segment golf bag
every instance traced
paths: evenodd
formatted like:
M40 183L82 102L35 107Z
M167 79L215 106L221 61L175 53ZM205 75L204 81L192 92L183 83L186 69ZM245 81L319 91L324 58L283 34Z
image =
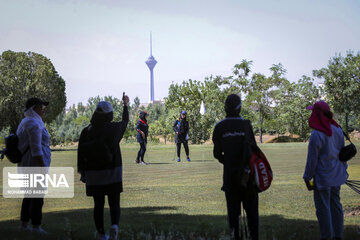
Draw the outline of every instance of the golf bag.
M250 165L250 178L253 182L254 184L257 188L258 192L262 192L266 190L270 187L273 177L273 175L272 170L268 161L266 157L262 151L256 146L257 147L253 147L252 154L249 165Z

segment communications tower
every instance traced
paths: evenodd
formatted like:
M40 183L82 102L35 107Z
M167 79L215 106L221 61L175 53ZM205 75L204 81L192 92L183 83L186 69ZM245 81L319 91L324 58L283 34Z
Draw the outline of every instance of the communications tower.
M147 65L150 71L150 96L149 101L150 103L154 102L154 81L153 70L157 62L153 56L152 55L152 35L150 32L150 55L146 62L145 62Z

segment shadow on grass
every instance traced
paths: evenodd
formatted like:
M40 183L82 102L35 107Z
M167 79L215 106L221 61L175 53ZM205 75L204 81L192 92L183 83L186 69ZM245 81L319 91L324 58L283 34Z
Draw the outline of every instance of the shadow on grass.
M161 165L168 164L172 164L172 163L158 162L150 162L149 165Z
M213 162L216 160L191 160L191 162Z
M173 207L135 207L133 208L122 208L120 224L120 239L191 239L214 239L225 238L227 228L225 215L190 215L173 213L177 209ZM5 240L22 239L57 239L61 240L88 239L93 239L95 228L93 221L93 213L92 209L77 209L71 210L47 213L43 214L43 228L52 234L41 237L18 231L17 229L19 222L14 220L4 221L0 222L1 239ZM286 219L278 215L271 215L269 216L260 216L260 239L296 239L300 240L319 239L317 221L293 219ZM345 234L344 239L354 240L360 239L359 226L351 226L347 225L345 229ZM108 229L110 225L109 209L105 209L105 228Z
M51 148L52 153L53 152L60 151L77 151L77 148L68 149L64 148L65 149L60 148L56 148L56 149Z

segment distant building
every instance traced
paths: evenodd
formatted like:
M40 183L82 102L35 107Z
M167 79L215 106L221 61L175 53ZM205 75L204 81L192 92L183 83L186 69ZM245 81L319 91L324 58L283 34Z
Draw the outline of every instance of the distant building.
M153 100L155 101L151 101L148 103L140 103L139 107L141 108L142 107L147 108L150 104L155 105L159 104L160 105L164 105L165 103L165 101L163 100Z

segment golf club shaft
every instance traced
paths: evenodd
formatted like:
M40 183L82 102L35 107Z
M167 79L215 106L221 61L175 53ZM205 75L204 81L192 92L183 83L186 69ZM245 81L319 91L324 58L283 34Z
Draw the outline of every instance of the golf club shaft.
M355 188L355 187L352 186L348 184L345 184L357 193L360 194L360 190Z

